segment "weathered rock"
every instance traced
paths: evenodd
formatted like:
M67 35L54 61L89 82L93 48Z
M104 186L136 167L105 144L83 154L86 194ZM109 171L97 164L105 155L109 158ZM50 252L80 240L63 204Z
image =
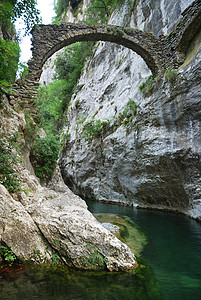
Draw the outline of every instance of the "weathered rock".
M50 256L46 251L51 249L43 237L42 237L38 228L34 221L24 207L20 202L13 199L4 186L0 184L0 241L11 247L16 256L23 259L28 260L39 262L41 257L45 256L47 260L50 260ZM36 248L40 253L40 258L36 253Z
M17 257L39 263L48 262L57 262L81 269L107 269L113 271L133 269L136 265L135 256L127 246L120 241L100 224L87 209L86 203L77 196L74 195L63 183L60 173L59 168L57 168L48 188L42 187L35 175L29 159L29 149L26 145L24 138L26 131L26 121L22 112L18 113L10 106L7 97L4 97L0 111L1 129L7 141L17 134L18 140L18 147L20 146L23 153L21 157L16 147L12 148L13 154L19 159L12 162L12 167L18 178L21 190L11 195L1 183L0 186L0 245L9 245Z
M106 267L111 271L125 270L132 269L135 265L135 257L127 246L119 241L119 240L99 223L87 209L86 203L77 196L75 196L69 189L66 192L58 196L58 194L51 194L51 199L45 199L45 196L42 201L38 201L33 207L33 212L32 216L43 235L52 246L53 248L57 250L62 259L67 265L82 269L103 269Z
M63 176L66 183L74 192L86 198L137 206L176 210L180 211L197 218L201 218L200 210L201 204L201 187L200 151L201 139L200 96L201 92L200 81L201 70L200 65L201 54L200 43L200 35L198 34L187 53L185 62L178 71L177 76L167 79L167 77L161 78L149 95L143 96L137 88L150 73L145 64L140 58L129 50L109 43L100 43L93 58L88 65L81 78L79 84L84 87L75 95L68 113L68 125L65 130L71 135L70 140L64 148L60 162ZM177 3L162 1L139 1L129 21L131 26L137 26L140 30L153 31L156 36L170 33L181 17L181 13L193 1L177 1ZM83 133L83 128L87 121L91 120L93 115L95 120L110 119L109 129L102 136L94 138L91 143L85 140ZM131 128L126 129L123 125L116 126L115 120L124 110L130 98L137 103L137 114L133 116ZM113 15L112 22L118 24L118 19ZM75 107L73 103L79 99L79 104ZM173 14L172 7L175 3L176 9ZM79 122L83 117L87 117L83 123ZM154 28L152 24L160 24ZM121 9L126 13L128 9Z

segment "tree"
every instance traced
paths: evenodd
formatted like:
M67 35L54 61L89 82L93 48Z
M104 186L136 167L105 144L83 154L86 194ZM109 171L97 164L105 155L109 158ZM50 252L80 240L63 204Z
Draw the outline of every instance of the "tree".
M16 19L21 18L22 18L25 24L25 33L27 34L32 28L36 23L40 23L41 20L39 16L40 12L39 11L36 7L37 5L37 1L35 0L1 0L4 2L0 4L0 26L3 27L7 27L15 22Z
M57 17L57 18L60 17L65 10L69 5L72 6L73 9L76 9L79 4L80 2L81 4L81 0L55 0L54 7Z
M98 22L105 23L107 22L109 17L114 10L117 6L123 3L123 0L93 0L95 1L91 1L91 4L87 10L88 18L88 23L91 24L95 24Z

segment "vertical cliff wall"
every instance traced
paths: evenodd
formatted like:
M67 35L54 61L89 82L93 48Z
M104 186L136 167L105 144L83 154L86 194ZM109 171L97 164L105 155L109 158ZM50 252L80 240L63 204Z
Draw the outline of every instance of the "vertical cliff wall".
M64 133L67 137L60 161L62 173L66 184L76 193L84 197L104 201L144 207L178 210L199 218L201 213L200 208L201 195L200 168L200 147L201 143L200 128L200 96L201 92L200 81L201 70L200 65L201 52L200 45L200 34L197 35L189 48L185 63L176 73L171 70L150 84L148 92L143 95L138 88L151 73L144 61L136 54L126 48L109 43L101 42L97 44L93 57L88 63L79 82L80 90L73 97L67 115L67 123ZM157 38L161 35L167 35L173 30L181 17L181 13L194 1L168 1L164 0L156 1L128 1L111 16L110 23L117 25L128 26L153 33ZM130 117L130 121L119 122L119 116L124 115L126 110L130 109L129 103L136 103L137 109ZM88 123L92 125L90 131L95 131L95 125L99 123L103 128L102 133L95 133L91 139L86 137ZM102 124L103 120L106 120L107 125Z

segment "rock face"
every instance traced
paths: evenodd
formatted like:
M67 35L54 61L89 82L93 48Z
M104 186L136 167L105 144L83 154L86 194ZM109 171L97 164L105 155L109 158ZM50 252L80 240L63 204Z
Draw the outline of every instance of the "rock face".
M193 217L201 219L201 169L200 165L201 133L200 111L201 103L200 69L201 50L200 43L201 39L199 32L186 53L185 62L179 69L176 74L170 69L163 77L157 79L144 95L138 89L139 85L145 81L150 72L143 60L137 55L126 48L109 43L102 42L98 44L94 56L88 63L79 82L82 89L74 95L67 117L68 121L65 129L68 139L63 151L60 163L62 174L66 184L77 194L83 197L103 201L143 207L176 210L187 214ZM181 16L182 11L186 9L193 1L140 1L134 6L130 17L131 6L126 1L121 10L112 15L110 22L116 25L129 26L153 33L157 37L162 34L167 35L174 29ZM117 124L117 119L125 110L128 105L129 99L137 104L137 110L128 123ZM86 134L87 122L93 125L90 130L95 130L96 120L107 120L107 129L87 140Z
M12 167L18 177L20 184L20 190L10 194L6 188L0 183L0 251L2 246L10 246L15 255L21 259L28 260L39 263L45 262L66 264L70 267L93 270L106 269L113 271L125 270L133 269L136 265L135 257L131 250L100 224L87 209L86 203L67 188L63 182L58 167L56 170L51 182L49 182L49 187L42 187L35 175L29 159L30 146L25 143L27 128L25 116L23 112L15 111L5 95L1 98L0 121L0 128L7 140L15 136L17 140L18 147L12 149L12 154L17 157L16 161L12 163ZM19 155L18 148L23 152Z

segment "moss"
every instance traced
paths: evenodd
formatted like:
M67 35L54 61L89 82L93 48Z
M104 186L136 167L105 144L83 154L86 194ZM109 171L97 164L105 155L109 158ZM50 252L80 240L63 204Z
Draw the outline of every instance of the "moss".
M95 216L99 222L103 223L108 222L112 224L116 225L120 228L119 232L115 233L115 236L118 238L129 247L136 256L140 256L141 253L144 247L146 246L147 242L147 238L146 236L137 224L134 223L129 217L125 216L120 216L113 214L95 214Z
M124 31L127 35L131 35L132 33L132 29L128 27L129 28L125 28Z
M88 242L85 242L86 247L89 253L87 256L82 256L76 259L72 262L74 266L80 269L100 270L102 270L106 269L105 259L103 255L97 250L96 246Z
M123 37L124 35L124 31L119 28L117 28L116 31L117 32L119 36Z
M173 69L172 71L172 69L168 69L166 70L164 76L165 74L165 79L171 83L172 83L172 84L176 82L178 78L177 75L177 70Z

